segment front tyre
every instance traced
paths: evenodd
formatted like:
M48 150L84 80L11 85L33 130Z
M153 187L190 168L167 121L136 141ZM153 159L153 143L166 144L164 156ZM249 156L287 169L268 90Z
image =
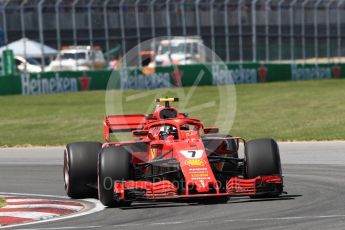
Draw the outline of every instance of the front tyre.
M129 201L118 201L115 196L114 189L114 181L124 181L130 179L131 175L131 153L127 152L125 148L112 145L108 147L103 149L99 155L98 162L98 195L99 199L104 206L111 207L123 207L128 206L132 203Z
M67 145L64 152L64 164L63 171L65 190L68 196L75 199L91 197L95 196L96 192L95 187L97 179L97 164L98 154L101 149L101 143L97 142L76 142Z
M273 175L282 176L282 173L280 157L278 145L273 139L254 139L256 140L251 140L246 143L245 150L246 178L250 179L254 178L258 176L268 176ZM275 197L281 195L283 189L281 184L273 184L268 188L264 188L263 193L259 195L252 196L252 198L271 197Z

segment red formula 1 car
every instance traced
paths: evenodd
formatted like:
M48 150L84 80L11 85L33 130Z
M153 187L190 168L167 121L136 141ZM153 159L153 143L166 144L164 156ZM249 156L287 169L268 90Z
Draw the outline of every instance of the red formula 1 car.
M153 114L143 115L119 115L107 116L104 121L104 135L106 142L102 144L97 142L79 142L68 144L64 153L64 174L65 188L68 195L73 198L81 198L97 196L104 205L110 207L118 207L130 205L132 201L149 200L161 200L208 203L220 203L227 202L230 196L245 195L252 197L277 197L283 193L283 182L278 144L273 139L257 139L246 142L242 138L223 135L217 135L218 128L212 127L204 127L200 120L188 118L187 113L180 113L174 108L169 105L178 98L162 98L157 100L158 104ZM120 142L110 142L110 133L131 131L137 139L132 141ZM244 159L237 157L240 143L244 144Z

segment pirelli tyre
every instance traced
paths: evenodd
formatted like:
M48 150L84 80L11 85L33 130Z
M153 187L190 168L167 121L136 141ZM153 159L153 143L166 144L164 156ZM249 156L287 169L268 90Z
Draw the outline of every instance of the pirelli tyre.
M96 186L97 184L97 165L98 155L102 147L101 143L97 142L76 142L66 145L64 153L64 164L63 171L65 191L69 197L78 199L80 198L95 197L97 194Z
M249 180L258 176L273 175L282 175L281 163L280 158L279 149L278 145L275 140L267 138L268 139L256 139L248 141L245 145L245 161L246 176ZM252 198L271 197L276 197L282 193L282 185L277 184L261 195L252 196Z
M120 181L127 180L131 178L131 155L125 148L112 145L102 149L98 159L98 197L101 202L104 206L111 207L120 207L129 206L131 203L131 201L119 201L114 193L114 181Z

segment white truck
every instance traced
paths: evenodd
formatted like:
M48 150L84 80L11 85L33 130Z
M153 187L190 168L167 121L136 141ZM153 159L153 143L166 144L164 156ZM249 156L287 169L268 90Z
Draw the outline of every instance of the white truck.
M205 47L201 38L197 36L189 36L187 37L173 37L170 39L165 39L158 42L158 43L153 45L156 52L154 56L154 61L149 65L153 67L159 66L178 65L191 64L202 63L206 62L206 56Z
M78 70L78 71L98 69L102 69L106 67L106 62L104 58L103 53L100 48L96 47L86 46L69 46L63 48L60 52L56 59L51 62L47 69L49 71Z

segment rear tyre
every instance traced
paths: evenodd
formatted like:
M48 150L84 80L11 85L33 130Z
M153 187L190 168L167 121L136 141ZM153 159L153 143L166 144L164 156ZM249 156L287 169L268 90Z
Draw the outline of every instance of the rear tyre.
M64 154L64 164L63 171L65 190L68 196L75 199L91 197L95 197L98 191L95 189L97 182L97 164L98 154L102 147L101 143L97 142L75 142L67 145Z
M272 175L276 175L281 176L282 174L281 164L279 151L278 144L272 139L256 139L247 142L245 146L245 154L246 172L246 176L249 180L258 176ZM282 192L282 184L272 184L272 188L271 188L266 192L261 195L250 196L252 198L275 197L279 196Z
M114 190L114 181L119 180L119 181L131 179L131 154L124 149L126 148L114 146L109 146L111 147L104 148L99 155L98 162L98 195L99 199L104 206L111 207L125 207L130 205L132 201L118 201L115 195Z

